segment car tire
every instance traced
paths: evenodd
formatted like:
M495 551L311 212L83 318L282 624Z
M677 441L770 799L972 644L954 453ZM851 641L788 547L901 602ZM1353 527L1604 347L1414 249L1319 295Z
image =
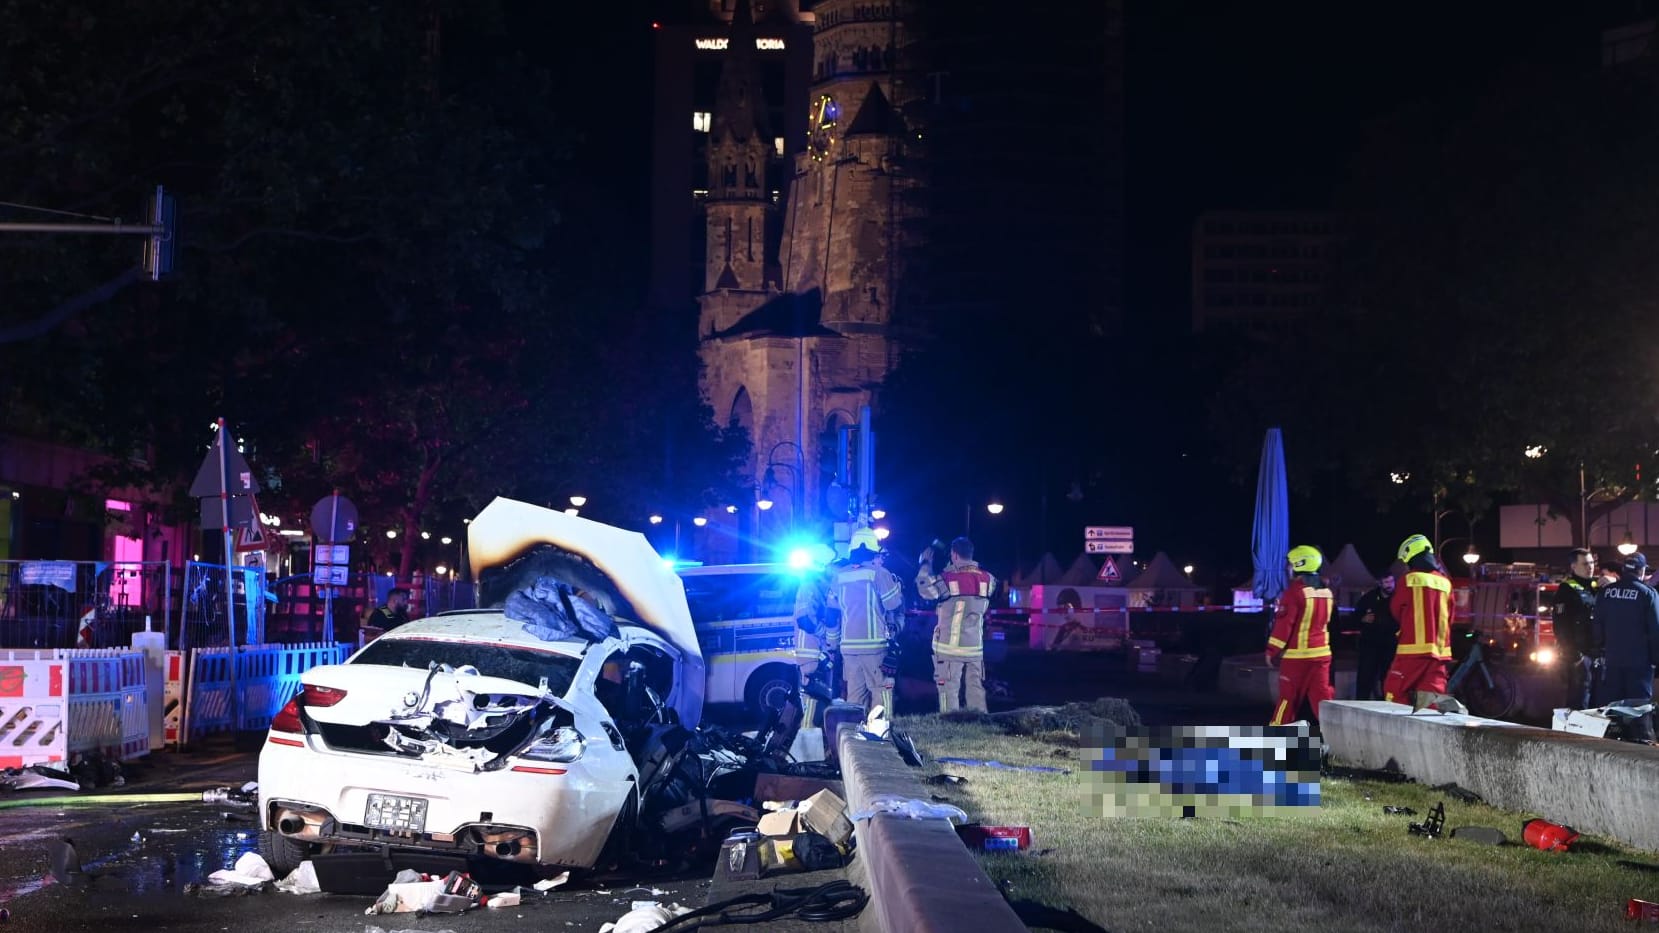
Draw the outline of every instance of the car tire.
M259 853L268 865L278 880L285 878L310 856L313 848L308 844L296 841L273 830L260 832L258 845Z
M631 790L624 805L619 812L594 867L597 871L606 871L619 867L630 852L632 832L637 821L638 803L637 793Z
M773 663L764 665L749 677L745 691L746 708L757 717L764 715L768 707L782 708L784 701L799 690L800 670L793 665Z

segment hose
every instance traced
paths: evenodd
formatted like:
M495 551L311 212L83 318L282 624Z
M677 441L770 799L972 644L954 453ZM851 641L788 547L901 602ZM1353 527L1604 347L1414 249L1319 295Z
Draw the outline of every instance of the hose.
M705 920L717 914L717 922L723 924L746 924L765 923L786 918L817 922L839 921L857 916L870 900L863 889L844 880L837 880L816 887L794 889L776 888L769 894L763 892L742 895L701 908L673 919L655 928L651 933L683 933L698 929ZM760 907L764 909L739 912L727 909L745 906Z
M40 806L74 807L79 806L101 806L127 804L203 802L202 792L189 793L141 794L111 794L88 796L62 796L0 800L0 810Z

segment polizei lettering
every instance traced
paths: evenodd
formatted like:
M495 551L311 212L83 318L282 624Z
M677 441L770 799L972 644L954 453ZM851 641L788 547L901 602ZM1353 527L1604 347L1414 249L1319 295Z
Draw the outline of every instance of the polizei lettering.
M1606 599L1629 600L1636 600L1640 598L1640 590L1634 588L1610 587L1602 591L1601 598Z

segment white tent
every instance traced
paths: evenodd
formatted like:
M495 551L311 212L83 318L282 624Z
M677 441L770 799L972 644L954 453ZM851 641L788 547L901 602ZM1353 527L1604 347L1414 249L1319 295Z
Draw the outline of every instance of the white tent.
M1080 553L1058 582L1069 586L1087 586L1100 585L1103 581L1097 580L1098 569L1091 558L1085 553Z
M1017 575L1012 585L1023 586L1053 584L1058 584L1066 572L1051 553L1044 553L1034 568L1022 574Z
M1165 553L1160 551L1156 553L1143 572L1128 584L1133 608L1149 606L1191 608L1196 604L1198 595L1203 592L1203 587L1194 584L1173 562Z
M1352 543L1347 543L1334 560L1327 562L1320 571L1337 598L1338 606L1350 607L1364 593L1377 585L1376 579L1362 561Z

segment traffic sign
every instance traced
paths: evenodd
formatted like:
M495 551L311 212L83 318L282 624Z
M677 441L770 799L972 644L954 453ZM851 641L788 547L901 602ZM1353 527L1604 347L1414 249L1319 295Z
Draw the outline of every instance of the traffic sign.
M348 584L349 567L342 565L314 565L312 576L313 582L320 586L344 586ZM330 596L333 594L324 594Z
M310 516L313 539L322 544L349 543L354 539L358 524L358 511L353 502L336 492L319 500L314 506Z
M313 548L313 565L348 565L350 546L346 545L317 544Z
M1091 554L1134 554L1133 540L1102 540L1085 540L1085 552Z
M1085 540L1133 540L1133 526L1085 526Z
M235 548L238 553L243 553L266 550L267 540L263 528L257 521L238 527Z
M1098 580L1109 585L1115 585L1123 581L1116 560L1109 555L1097 575Z

